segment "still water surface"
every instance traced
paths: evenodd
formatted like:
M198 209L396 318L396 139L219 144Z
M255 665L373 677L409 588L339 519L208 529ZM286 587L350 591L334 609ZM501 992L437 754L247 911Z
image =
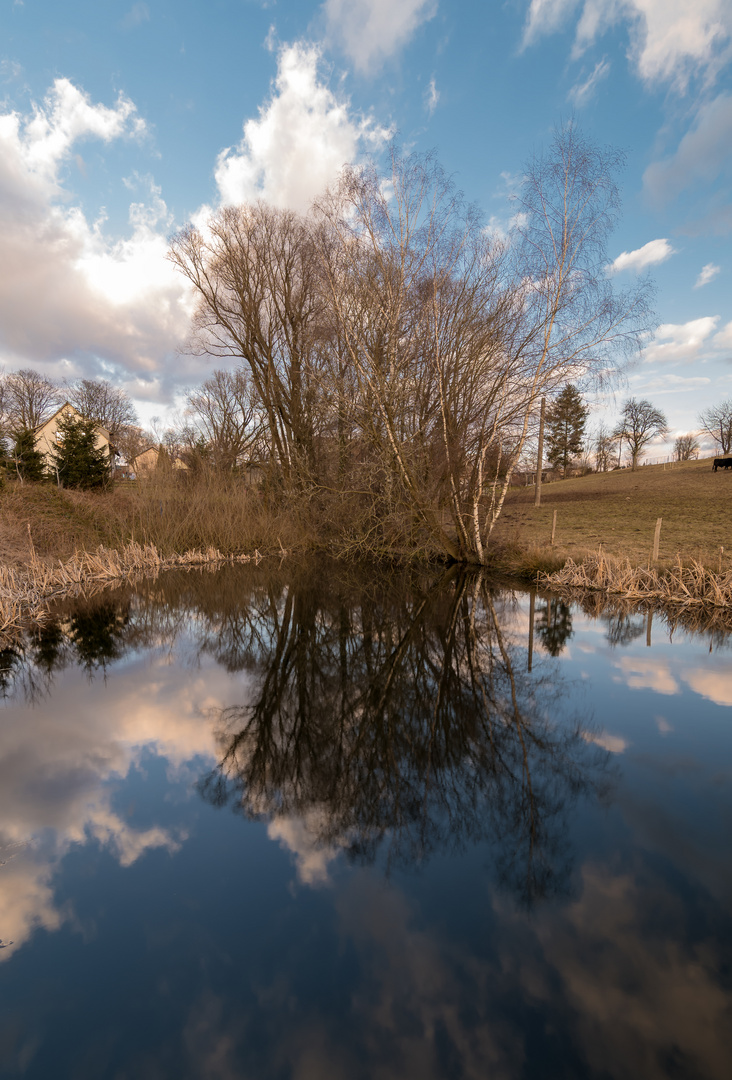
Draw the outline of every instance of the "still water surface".
M190 1078L266 1080L598 1077L730 1077L732 1069L732 641L720 633L692 634L641 614L590 616L580 608L460 573L383 571L319 564L176 573L66 609L23 645L0 658L0 1075L63 1080Z

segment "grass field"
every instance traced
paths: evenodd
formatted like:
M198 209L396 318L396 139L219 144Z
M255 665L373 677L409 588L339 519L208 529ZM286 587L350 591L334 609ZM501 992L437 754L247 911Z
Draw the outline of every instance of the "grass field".
M534 487L514 488L509 494L494 535L499 544L544 553L550 544L553 513L557 512L554 552L558 564L570 557L577 561L600 546L607 555L629 558L635 564L645 564L651 556L656 519L662 517L658 567L669 566L680 555L683 561L695 559L711 569L719 570L720 547L724 547L723 569L732 567L732 470L713 471L711 459L642 467L634 472L627 469L542 484L541 507L534 508Z

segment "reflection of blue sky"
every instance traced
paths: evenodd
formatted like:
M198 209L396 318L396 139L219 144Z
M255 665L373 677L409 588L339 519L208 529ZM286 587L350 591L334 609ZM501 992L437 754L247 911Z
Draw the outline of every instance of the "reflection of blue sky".
M0 951L0 1001L10 993L18 1037L4 1044L17 1071L42 1077L60 1043L72 1061L72 1040L88 1040L88 1075L105 1075L108 1063L122 1061L129 1075L250 1076L422 1078L559 1075L569 1059L576 1075L621 1076L633 1061L635 1076L666 1077L669 1047L676 1048L690 1075L724 1077L730 1045L729 1002L718 971L720 942L728 941L732 869L724 855L732 830L732 731L725 708L730 680L725 653L708 653L708 643L655 629L650 650L643 635L622 648L610 648L603 626L575 611L573 647L556 661L537 651L537 673L545 677L558 667L566 678L568 716L580 701L593 712L591 739L614 754L622 778L609 809L584 805L570 826L577 858L569 897L525 915L496 884L490 845L436 854L429 864L384 877L383 868L346 867L338 846L318 847L319 811L256 822L208 806L192 790L216 750L209 712L246 698L248 676L228 673L185 642L112 664L105 679L89 682L70 669L59 674L52 695L30 711L16 704L3 709L0 745L0 938L14 945ZM60 1006L57 985L43 974L52 963L80 974L68 984L68 1006ZM512 638L525 644L528 624L524 603L514 616ZM100 969L109 977L91 992Z

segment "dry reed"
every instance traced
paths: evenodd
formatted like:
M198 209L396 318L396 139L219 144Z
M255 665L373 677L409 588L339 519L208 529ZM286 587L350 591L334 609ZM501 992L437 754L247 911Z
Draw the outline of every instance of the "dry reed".
M94 552L78 551L66 561L49 562L37 558L31 541L31 558L23 569L0 565L0 647L6 647L26 623L44 621L50 603L63 598L90 594L117 582L138 580L142 577L155 576L162 570L174 567L181 568L209 565L216 567L226 562L258 562L261 557L258 551L251 555L225 555L215 548L188 551L182 554L161 555L154 545L131 543L117 551L101 546Z
M601 550L588 556L579 564L570 559L557 572L537 574L539 584L558 593L590 590L603 592L607 596L629 601L654 601L665 607L679 609L698 607L732 608L732 570L717 574L692 559L685 566L679 557L675 565L665 570L633 565L629 559L616 559L606 556Z

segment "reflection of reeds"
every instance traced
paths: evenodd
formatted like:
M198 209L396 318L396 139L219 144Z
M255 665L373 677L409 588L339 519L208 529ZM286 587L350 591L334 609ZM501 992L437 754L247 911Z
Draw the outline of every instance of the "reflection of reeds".
M687 566L679 560L669 569L658 571L654 568L633 566L630 561L610 558L601 551L592 554L577 564L570 558L561 569L551 574L539 574L539 584L561 594L570 594L575 600L578 592L603 594L602 606L610 599L614 602L649 603L673 613L672 621L679 621L693 629L692 623L726 625L732 622L732 570L717 575L693 559Z
M118 581L133 581L143 576L154 576L161 570L173 567L218 566L227 561L244 562L260 559L258 551L252 555L226 556L213 547L164 556L151 544L142 546L134 542L116 551L101 546L94 552L78 551L67 561L54 564L37 559L33 550L29 564L23 570L0 565L0 647L9 643L25 623L43 621L50 602L69 596L89 595Z

